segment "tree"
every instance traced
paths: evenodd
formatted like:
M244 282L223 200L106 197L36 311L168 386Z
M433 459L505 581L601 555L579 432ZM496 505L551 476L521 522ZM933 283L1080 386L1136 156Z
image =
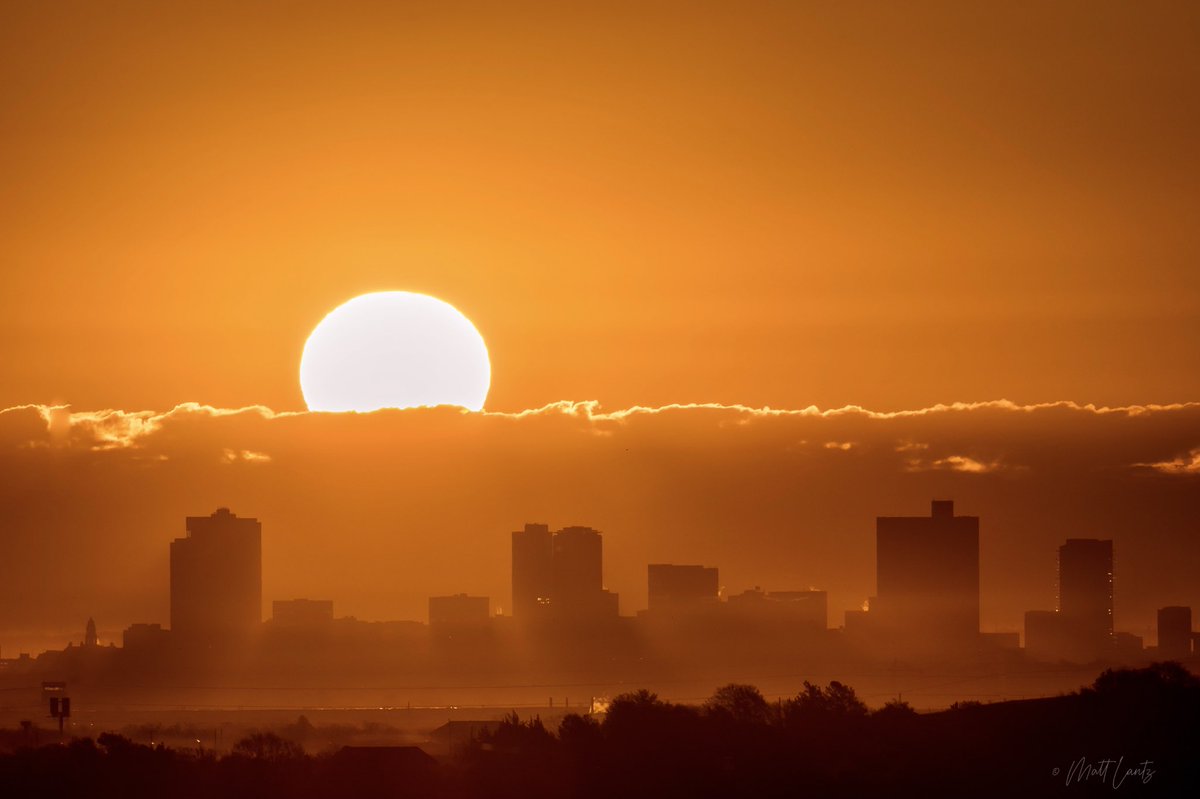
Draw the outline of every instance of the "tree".
M1101 695L1129 694L1136 695L1195 692L1200 691L1200 678L1194 675L1177 662L1171 661L1161 661L1140 669L1108 669L1099 675L1090 690Z
M871 714L873 718L888 720L903 720L917 717L916 712L909 703L899 699L895 699L887 702L880 708Z
M539 716L525 721L521 720L515 711L506 715L494 731L482 733L479 742L491 744L496 750L513 752L543 749L553 744L553 737L545 728Z
M97 742L110 756L126 756L147 748L134 742L126 736L111 732L105 732L98 735Z
M837 681L831 681L825 689L806 680L800 693L784 705L784 719L794 722L822 720L827 723L865 718L868 714L868 708L857 696L854 689Z
M569 714L561 721L558 733L560 741L570 750L580 752L597 747L602 739L602 733L600 725L593 717L576 714Z
M661 701L653 692L643 689L638 691L617 696L610 703L602 725L604 734L609 741L646 752L654 751L659 752L688 738L699 734L699 726L695 724L698 714L695 708Z
M302 759L305 755L303 748L297 743L270 732L258 732L250 735L238 741L231 750L234 755L262 761L275 762Z
M754 685L731 683L718 689L706 703L705 708L708 713L715 715L725 715L737 723L751 725L763 725L769 723L773 717L771 706Z

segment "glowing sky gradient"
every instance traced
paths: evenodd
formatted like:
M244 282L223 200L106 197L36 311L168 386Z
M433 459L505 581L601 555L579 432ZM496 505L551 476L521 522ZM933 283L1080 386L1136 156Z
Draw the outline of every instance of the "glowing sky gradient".
M304 408L295 372L308 333L337 303L366 292L402 289L449 301L486 333L494 373L488 407L514 411L564 399L598 399L611 408L680 402L901 409L962 400L1164 403L1200 397L1194 345L1200 337L1200 155L1200 54L1196 3L976 4L654 3L583 8L555 3L329 3L9 4L0 9L0 162L5 188L0 194L0 406L67 401L83 408L169 408L181 402Z
M359 619L423 618L428 595L507 595L509 533L527 521L594 526L605 533L606 579L628 614L642 607L646 562L717 564L727 588L827 588L833 625L874 590L874 516L924 513L935 496L980 519L984 629L1019 630L1023 610L1054 607L1054 552L1066 537L1113 537L1116 550L1116 625L1151 639L1155 607L1200 604L1200 418L1200 224L1200 3L975 4L410 2L0 3L0 267L0 552L0 648L6 657L35 636L77 631L92 614L108 641L131 621L165 621L167 541L182 534L182 519L224 506L264 522L264 598L327 597ZM309 413L297 373L310 332L348 297L408 290L448 302L484 334L490 376L450 398L468 407L344 414ZM391 393L360 406L445 400ZM309 401L316 407L355 407L362 395Z

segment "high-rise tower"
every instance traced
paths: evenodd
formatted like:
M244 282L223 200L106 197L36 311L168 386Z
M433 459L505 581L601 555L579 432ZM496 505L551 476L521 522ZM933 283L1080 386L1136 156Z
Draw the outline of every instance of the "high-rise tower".
M930 517L877 517L877 596L871 606L872 615L878 613L878 623L897 641L909 640L918 647L973 645L978 638L980 614L979 570L979 518L972 516L955 516L953 502L933 500Z
M171 606L171 632L181 640L210 644L224 642L252 634L261 622L262 583L261 578L261 524L254 518L239 518L226 508L221 508L208 517L186 517L186 537L174 540L170 546Z
M512 532L512 605L514 618L521 621L528 621L544 615L549 604L553 579L553 536L546 524L526 523L523 530Z

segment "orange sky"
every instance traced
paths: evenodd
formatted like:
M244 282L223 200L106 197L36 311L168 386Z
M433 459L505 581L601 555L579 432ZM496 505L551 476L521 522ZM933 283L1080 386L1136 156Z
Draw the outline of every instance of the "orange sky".
M1200 397L1200 373L1192 365L1200 326L1200 270L1195 269L1200 211L1200 52L1195 4L1017 5L965 11L959 3L873 8L791 3L635 5L341 3L329 5L7 3L0 12L0 264L0 406L62 400L83 408L165 409L184 401L300 409L297 366L305 335L333 306L369 289L422 290L452 302L474 320L490 345L495 375L489 408L513 410L562 399L600 399L607 407L697 401L900 408L954 400L1161 402Z
M932 496L951 496L982 519L984 628L1018 630L1024 609L1053 607L1054 550L1067 536L1117 540L1117 625L1150 635L1155 606L1197 604L1200 426L1194 404L1148 411L1144 405L1200 401L1200 147L1200 7L1190 3L968 4L669 3L651 4L301 3L2 3L0 7L0 641L5 655L98 618L110 633L133 621L165 621L167 541L182 533L182 519L224 505L264 520L265 599L323 595L362 618L422 618L426 596L462 590L507 597L507 533L527 520L604 529L608 578L628 614L643 606L644 566L651 559L717 564L729 589L825 587L833 624L873 590L873 516L924 513ZM486 338L493 367L488 410L516 412L564 400L599 400L605 410L704 402L796 409L858 405L880 412L1008 398L1020 404L887 417L851 414L772 417L734 408L640 414L629 423L555 411L515 419L426 411L343 417L186 409L133 437L128 414L197 402L223 409L303 410L297 370L306 335L329 310L358 294L381 289L427 292L460 308ZM3 409L68 402L80 415L67 442L49 435L41 408ZM1085 404L1137 406L1103 414Z

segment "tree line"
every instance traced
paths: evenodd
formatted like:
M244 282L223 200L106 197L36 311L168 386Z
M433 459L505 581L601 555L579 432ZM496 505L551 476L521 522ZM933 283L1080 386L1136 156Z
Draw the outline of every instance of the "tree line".
M238 741L227 755L143 745L112 733L44 747L17 746L0 757L0 796L237 797L482 797L534 799L541 797L954 797L1099 795L1184 796L1200 785L1200 679L1176 663L1157 663L1143 669L1107 670L1089 687L1068 695L1034 700L958 704L945 711L919 714L899 699L871 711L847 684L805 684L795 696L772 703L752 685L726 684L701 705L672 704L643 689L614 698L603 716L567 715L553 731L537 717L523 718L514 713L467 745L451 762L439 763L413 748L348 748L315 755L278 733L257 733Z

